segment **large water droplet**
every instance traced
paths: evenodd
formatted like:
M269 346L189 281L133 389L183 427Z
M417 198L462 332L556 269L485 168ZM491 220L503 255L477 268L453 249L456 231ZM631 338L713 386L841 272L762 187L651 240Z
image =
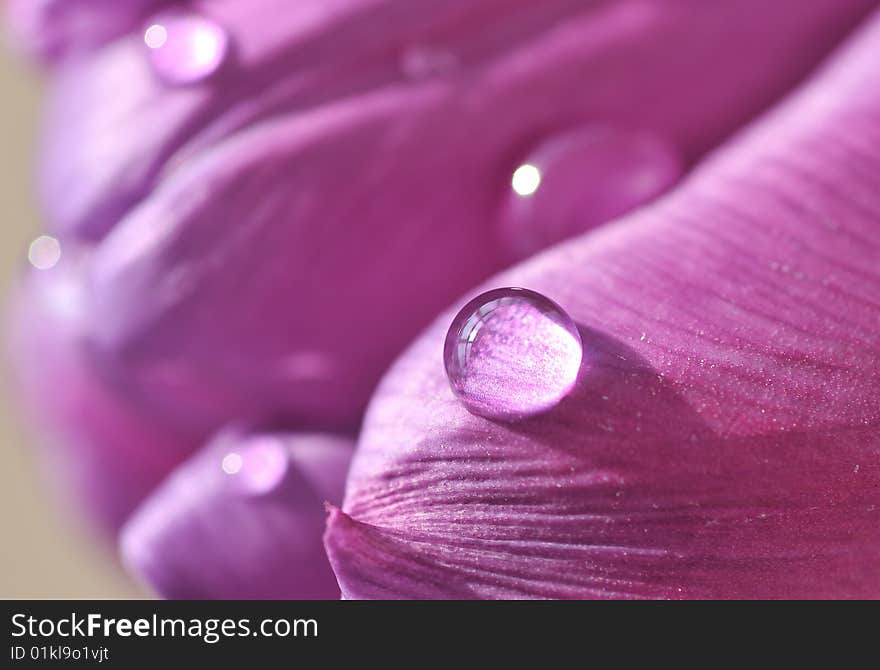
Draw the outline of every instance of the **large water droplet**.
M542 249L622 215L662 194L679 179L683 169L677 152L673 146L650 133L625 131L601 125L592 125L555 135L540 145L515 168L511 176L511 190L502 214L501 237L513 261L527 257Z
M444 359L447 374L453 390L471 413L490 418L513 420L524 418L550 409L560 402L576 385L583 355L581 339L576 325L561 307L541 294L523 288L501 288L484 293L468 303L453 320L445 340Z
M155 17L145 31L144 40L152 68L164 81L177 85L193 84L205 80L221 68L229 52L230 40L228 33L223 27L210 19L194 12L180 10L164 12Z

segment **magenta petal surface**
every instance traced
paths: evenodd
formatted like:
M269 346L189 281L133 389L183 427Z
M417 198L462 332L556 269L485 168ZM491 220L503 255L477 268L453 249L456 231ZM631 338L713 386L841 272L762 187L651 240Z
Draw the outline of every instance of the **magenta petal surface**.
M670 196L630 217L538 256L484 286L526 285L563 304L580 328L591 373L554 411L524 423L493 422L470 415L449 389L438 357L453 310L438 319L394 366L371 405L349 479L343 512L332 511L325 543L345 598L819 597L880 597L880 303L880 18L877 14L814 81L703 164Z
M866 1L776 2L674 3L489 0L478 2L302 2L217 0L198 4L199 13L229 30L233 56L220 74L194 86L167 86L150 72L141 35L119 41L60 72L49 121L43 186L51 223L62 235L100 240L91 273L89 342L122 387L174 426L205 435L235 416L283 414L310 428L355 427L376 383L391 361L448 302L509 262L502 216L513 170L543 140L569 128L605 120L662 138L687 166L803 75L872 4ZM627 191L623 210L634 205Z
M125 563L163 598L336 599L340 594L321 542L325 519L325 502L339 503L353 444L349 438L321 435L226 431L173 473L128 521L121 535L120 546Z

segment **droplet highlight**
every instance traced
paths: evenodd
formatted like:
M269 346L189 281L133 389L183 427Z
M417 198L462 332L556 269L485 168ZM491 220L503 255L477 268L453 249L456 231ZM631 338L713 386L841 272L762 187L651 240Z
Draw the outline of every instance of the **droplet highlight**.
M535 148L512 172L510 193L502 208L500 237L511 261L521 260L549 246L582 233L649 202L663 193L679 180L683 172L682 160L674 146L651 133L624 130L602 125L588 125L554 135Z
M178 85L194 84L206 80L217 72L226 60L230 47L229 33L213 20L194 12L184 11L170 11L155 17L145 31L144 41L151 66L155 73L167 83Z
M492 419L518 420L544 412L556 406L575 387L581 369L583 354L581 338L576 325L564 310L553 301L535 291L514 287L496 289L482 294L465 305L452 322L445 341L444 362L451 388L471 413Z
M60 242L54 237L44 235L38 237L31 242L28 251L28 259L30 263L35 269L42 270L47 270L55 267L60 260L61 256L61 249Z
M541 170L533 164L524 164L517 168L512 177L511 184L514 192L517 196L526 197L533 195L538 189L542 180Z

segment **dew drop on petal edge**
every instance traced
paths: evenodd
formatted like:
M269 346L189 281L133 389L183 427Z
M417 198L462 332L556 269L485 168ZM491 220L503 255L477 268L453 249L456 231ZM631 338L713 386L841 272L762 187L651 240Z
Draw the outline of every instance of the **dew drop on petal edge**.
M581 367L583 355L581 338L575 323L561 307L543 295L524 288L499 288L482 294L468 303L455 317L447 334L444 349L444 362L451 388L471 413L492 419L518 420L549 410L560 402L575 387Z
M150 65L157 76L169 84L180 85L196 84L214 75L224 64L230 49L230 36L224 28L212 20L195 12L181 10L164 12L154 17L145 28L144 40Z

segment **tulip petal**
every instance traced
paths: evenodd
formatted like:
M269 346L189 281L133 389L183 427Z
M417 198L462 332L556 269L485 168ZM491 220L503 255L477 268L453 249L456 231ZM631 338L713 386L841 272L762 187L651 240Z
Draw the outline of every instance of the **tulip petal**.
M520 423L496 423L469 414L455 398L444 376L440 352L453 311L441 316L395 365L373 400L348 481L344 513L332 513L325 543L345 598L477 597L862 598L880 596L880 302L880 17L878 13L813 82L700 166L684 184L654 206L539 256L485 286L520 285L542 292L564 307L581 328L586 364L579 387L552 412Z
M284 433L253 433L229 429L179 469L141 506L122 531L120 543L123 558L127 565L163 597L197 599L215 598L306 599L336 599L340 593L321 544L325 501L339 501L353 445L351 439L331 436Z

